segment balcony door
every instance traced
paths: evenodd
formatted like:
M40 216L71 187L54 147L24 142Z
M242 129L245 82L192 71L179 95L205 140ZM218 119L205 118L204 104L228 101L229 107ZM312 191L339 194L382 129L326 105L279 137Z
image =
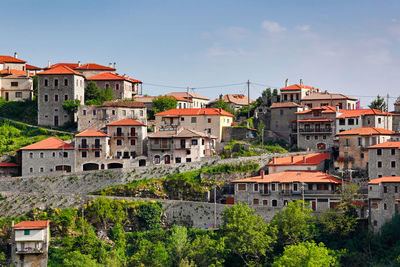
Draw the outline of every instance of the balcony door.
M135 136L135 129L133 126L130 130L130 134L131 136Z
M122 128L118 127L117 130L117 136L122 136Z

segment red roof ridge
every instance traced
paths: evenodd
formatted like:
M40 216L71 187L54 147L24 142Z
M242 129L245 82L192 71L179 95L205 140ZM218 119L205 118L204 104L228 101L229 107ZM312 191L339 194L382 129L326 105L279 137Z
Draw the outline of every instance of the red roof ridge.
M43 229L49 226L50 225L50 221L48 220L44 221L23 221L19 223L14 225L13 228L16 229Z
M86 130L76 135L76 137L105 137L109 136L109 135L99 130Z
M72 74L76 75L83 76L83 74L74 70L69 67L65 65L61 65L54 67L41 72L37 73L37 75L45 75L52 74L50 75L57 74Z
M26 63L26 61L10 56L4 55L0 55L0 63Z
M107 70L114 71L117 69L110 67L105 66L95 63L88 63L81 65L74 68L76 70Z
M400 150L400 141L388 141L386 142L385 142L378 144L373 145L368 147L369 148L399 148Z
M330 158L330 154L331 153L328 152L324 153L315 153L303 155L299 155L284 157L275 158L275 163L273 163L274 159L270 161L267 165L272 166L296 165L316 165L320 163L325 160ZM306 159L304 163L304 158ZM292 156L293 158L293 163L292 160Z
M400 182L400 176L384 176L386 177L382 177L370 180L368 183L369 184L379 184L385 182Z
M74 147L58 138L54 137L50 137L46 139L27 146L20 148L20 150L49 150L68 149L74 149Z
M122 119L117 121L116 121L106 124L108 126L126 126L130 125L139 126L146 126L146 125L136 120L132 119Z
M367 127L363 126L365 127L361 127L345 131L336 134L337 136L348 135L391 135L395 134L395 132L391 130L389 130L382 128L371 127Z
M232 114L222 109L218 108L188 108L184 109L173 109L161 112L157 114L154 115L157 116L188 116L193 115L191 116L202 115L219 115L224 116L235 117Z

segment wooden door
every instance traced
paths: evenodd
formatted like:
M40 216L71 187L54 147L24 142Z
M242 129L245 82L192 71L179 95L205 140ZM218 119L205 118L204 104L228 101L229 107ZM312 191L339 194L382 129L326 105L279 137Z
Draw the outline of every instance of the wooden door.
M170 155L166 155L165 158L165 164L170 164Z

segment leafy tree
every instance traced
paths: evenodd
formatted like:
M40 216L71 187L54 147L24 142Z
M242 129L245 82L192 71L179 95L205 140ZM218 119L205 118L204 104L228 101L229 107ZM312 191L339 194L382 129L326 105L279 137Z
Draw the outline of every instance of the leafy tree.
M245 264L261 264L265 260L267 253L272 250L272 247L275 240L275 230L273 227L269 228L262 217L256 214L253 209L249 208L247 204L238 203L224 211L222 215L223 223L220 229L225 239L226 247L235 255L239 256Z
M72 100L67 100L63 102L62 106L63 108L67 113L69 117L71 122L74 122L74 116L77 111L79 106L80 106L80 100L76 99L74 101Z
M101 265L97 263L97 261L93 259L91 255L88 255L82 254L78 251L73 251L66 254L63 261L63 266L68 267L100 267Z
M235 115L236 112L233 110L227 102L223 101L223 99L219 99L213 106L213 107L218 108L220 108L234 115Z
M143 204L142 204L137 207L137 216L139 223L139 225L142 229L149 230L159 229L160 227L161 218L162 212L162 205L160 202L152 203L147 202Z
M301 201L295 201L289 203L287 207L283 210L276 213L271 222L270 225L276 227L278 232L278 241L277 245L279 250L285 246L290 245L309 240L314 236L314 219L312 215L312 209L311 209Z
M258 123L257 131L257 135L260 137L262 137L263 133L264 133L265 125L263 122L263 121L260 120ZM264 145L263 143L262 146Z
M330 209L323 212L317 219L317 221L320 227L318 228L324 233L328 235L333 235L338 238L344 238L351 233L357 229L358 216L353 205L349 205L343 204L345 205L340 205L334 209Z
M129 266L152 266L159 267L168 266L169 262L168 253L162 242L158 242L154 244L146 239L143 239L139 244L139 246L137 250L134 254L130 259Z
M278 91L275 87L275 89L273 89L273 91L272 95L274 96L278 96Z
M193 261L196 265L200 267L213 266L223 266L224 262L225 250L224 237L218 240L212 239L209 234L202 236L196 236L192 243L188 246L188 250L187 257L188 259Z
M177 101L174 97L170 96L161 96L153 98L152 102L153 104L153 109L155 114L168 110L173 109L177 107Z
M283 255L273 262L272 266L277 267L288 267L311 266L315 267L322 266L320 267L331 266L336 266L338 262L338 256L332 251L326 248L323 243L317 244L313 242L305 242L297 244L286 246Z
M99 100L100 98L100 90L96 83L93 81L89 81L87 86L85 89L85 101L87 102L93 100Z
M370 103L369 108L377 109L382 111L386 110L387 106L386 102L385 102L384 98L379 95L378 94L377 98Z
M107 86L107 87L100 91L99 99L101 102L102 104L105 101L110 101L114 100L115 97L114 92L111 88Z
M88 216L95 222L102 225L103 229L107 229L108 224L111 223L115 224L122 223L126 216L125 212L122 207L121 203L118 201L103 197L99 197L94 201L89 204L86 211Z
M185 258L187 245L188 245L188 236L186 227L174 225L171 230L171 234L168 238L166 242L170 258L175 265L178 265L181 261L181 260Z

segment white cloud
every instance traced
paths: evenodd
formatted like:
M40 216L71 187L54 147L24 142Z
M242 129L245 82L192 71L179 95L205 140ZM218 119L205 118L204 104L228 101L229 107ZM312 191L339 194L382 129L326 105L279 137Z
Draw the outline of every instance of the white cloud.
M310 25L299 25L295 27L297 28L296 29L300 31L309 31L310 29Z
M261 23L261 27L270 33L277 33L286 31L286 28L280 25L276 22L268 21L266 20Z
M239 48L237 49L222 49L218 47L213 47L209 49L208 50L206 54L206 55L210 57L217 57L230 56L234 56L245 55L246 53L245 51Z
M232 26L234 27L230 27L225 30L226 35L233 39L237 40L241 40L247 37L248 36L248 32L245 28L239 27Z

